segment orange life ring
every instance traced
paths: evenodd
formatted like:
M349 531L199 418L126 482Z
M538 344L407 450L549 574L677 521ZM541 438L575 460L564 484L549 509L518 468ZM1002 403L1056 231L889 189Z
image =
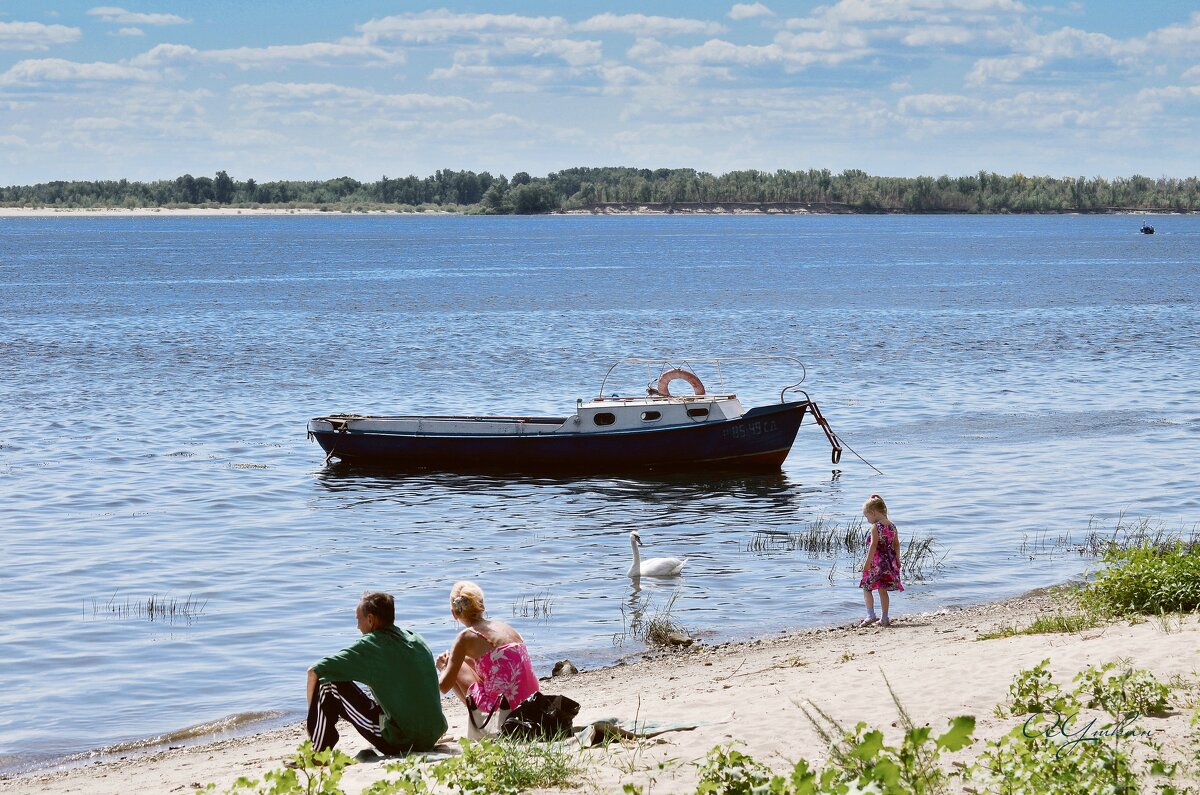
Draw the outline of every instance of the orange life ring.
M668 397L672 396L669 390L670 383L675 380L682 380L688 383L692 387L695 395L706 395L705 389L703 384L695 374L687 370L677 368L666 372L660 378L657 385L657 392L663 396Z

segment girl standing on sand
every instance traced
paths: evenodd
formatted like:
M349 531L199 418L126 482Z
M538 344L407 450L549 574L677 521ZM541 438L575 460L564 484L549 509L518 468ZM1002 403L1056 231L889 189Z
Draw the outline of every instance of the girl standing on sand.
M859 627L866 627L878 621L883 626L889 626L889 591L904 591L900 578L900 547L897 528L889 519L885 502L879 495L873 494L864 504L862 514L871 525L871 539L863 566L860 586L863 590L867 616L860 622ZM879 590L882 619L876 617L872 590Z

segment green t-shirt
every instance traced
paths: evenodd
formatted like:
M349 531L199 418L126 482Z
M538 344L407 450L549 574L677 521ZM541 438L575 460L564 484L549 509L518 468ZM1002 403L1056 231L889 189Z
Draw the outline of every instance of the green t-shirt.
M447 723L441 709L441 695L433 657L428 646L419 634L393 626L361 635L356 642L342 651L321 660L312 668L321 681L353 681L367 685L384 713L381 719L381 734L387 742L398 747L415 750L430 750L447 729Z

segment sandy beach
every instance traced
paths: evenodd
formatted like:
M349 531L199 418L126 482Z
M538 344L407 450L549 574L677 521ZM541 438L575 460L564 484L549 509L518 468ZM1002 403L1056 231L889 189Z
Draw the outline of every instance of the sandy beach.
M1065 685L1084 667L1128 657L1164 681L1176 674L1195 684L1200 663L1200 626L1194 616L1165 627L1159 622L1119 623L1074 634L1043 634L979 641L979 634L1004 626L1021 626L1059 608L1051 595L1033 594L1007 601L929 615L899 616L890 628L841 626L797 632L743 643L715 645L650 655L626 664L554 679L543 689L569 695L584 705L576 725L606 718L670 725L696 725L692 730L671 732L654 739L582 751L592 771L577 792L617 792L625 782L651 787L654 792L691 792L696 784L696 763L715 745L739 739L747 753L781 771L800 757L823 759L826 750L796 705L813 703L847 726L862 720L899 736L896 711L881 673L885 674L911 716L941 731L948 719L965 713L977 717L976 740L1000 737L1024 719L995 717L994 706L1004 701L1014 674L1047 658L1056 680ZM185 793L211 782L224 789L240 776L258 777L281 762L305 737L299 724L244 737L92 763L73 769L30 773L0 781L0 793ZM1177 708L1166 715L1139 719L1158 741L1183 742L1192 710ZM342 782L346 792L355 793L386 774L381 763L361 763L350 768ZM456 702L444 702L453 737L464 732L465 713ZM352 755L368 745L347 730L339 748Z

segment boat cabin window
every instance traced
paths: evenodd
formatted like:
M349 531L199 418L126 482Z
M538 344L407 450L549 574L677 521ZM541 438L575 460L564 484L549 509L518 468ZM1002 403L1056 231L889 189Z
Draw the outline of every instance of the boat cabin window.
M606 426L614 424L615 420L615 414L608 412L601 412L594 415L594 423L598 426Z
M709 409L705 408L691 408L687 410L687 415L692 418L703 418L709 416Z
M646 411L641 414L641 420L648 422L655 421L661 418L661 413L658 411Z

